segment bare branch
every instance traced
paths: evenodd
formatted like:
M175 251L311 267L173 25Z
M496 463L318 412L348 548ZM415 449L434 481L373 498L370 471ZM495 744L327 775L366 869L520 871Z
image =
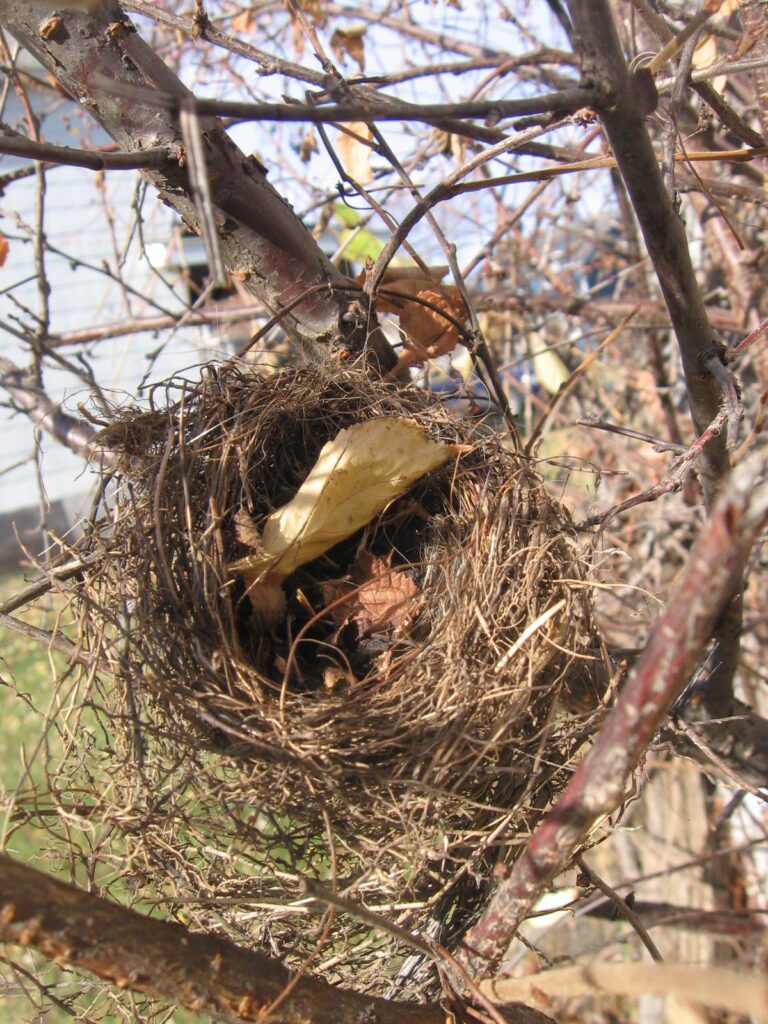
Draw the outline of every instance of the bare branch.
M694 423L701 434L718 414L722 397L718 381L707 360L722 360L693 269L683 223L675 211L664 185L644 119L655 105L655 88L649 74L641 72L630 77L607 0L569 0L568 5L577 32L587 80L604 89L604 98L599 107L600 115L639 222L670 316L680 350ZM699 466L706 503L711 506L721 481L728 475L729 461L723 437L713 437L700 453Z
M258 103L199 98L190 101L199 115L209 115L243 120L312 123L332 123L356 121L409 121L440 123L449 118L491 118L498 120L531 114L557 112L568 113L593 105L599 96L591 88L574 88L532 97L508 100L471 101L455 103L414 104L405 102L350 102L321 105ZM112 94L140 100L150 105L174 111L181 109L182 101L178 95L109 81L99 81L99 86Z
M0 153L10 154L46 162L82 167L98 171L109 169L161 169L169 163L169 153L161 147L135 152L103 152L62 147L34 141L18 134L10 135L3 133L0 137Z
M166 171L144 170L146 177L157 188L162 199L177 210L186 223L197 229L198 218L191 192L180 132L174 118L158 109L117 97L97 84L106 81L156 90L176 96L179 103L191 95L174 73L140 37L116 0L106 0L90 13L67 9L58 14L58 30L44 38L39 29L39 12L23 0L8 0L0 10L0 23L40 61L69 94L77 98L125 152L161 148L177 153L177 159ZM295 337L308 343L332 341L342 334L341 316L346 308L346 296L333 292L333 285L344 281L343 275L328 259L285 200L271 187L259 162L243 154L214 119L205 118L200 123L223 256L230 275L242 281L273 313L284 308L309 288L322 284L283 318L283 327ZM394 355L384 343L377 354L387 370L395 363Z
M755 458L736 468L694 547L665 613L658 621L617 702L561 797L536 832L507 880L501 883L479 921L468 932L463 941L466 963L479 975L488 975L498 966L515 932L544 888L567 866L600 818L617 810L629 778L674 701L679 697L739 579L751 548L768 520L768 485Z
M180 924L164 922L145 916L64 883L0 854L0 940L34 948L53 959L92 973L119 986L172 1002L199 1013L227 1013L246 1021L260 1021L263 1009L278 1000L291 979L291 972L272 959L213 936L192 933ZM269 1017L276 1024L358 1024L363 1020L375 1020L380 1024L445 1024L445 1013L441 1007L388 1002L382 998L366 997L304 976Z
M5 358L0 358L0 383L11 398L16 407L30 417L35 426L45 431L70 450L104 467L111 463L111 453L94 441L94 428L89 424L65 412L51 400L34 377Z

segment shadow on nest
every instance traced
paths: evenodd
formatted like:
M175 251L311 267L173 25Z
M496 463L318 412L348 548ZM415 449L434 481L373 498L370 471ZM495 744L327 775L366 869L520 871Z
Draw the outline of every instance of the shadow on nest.
M377 905L408 905L399 921L418 928L468 879L476 897L496 862L509 862L567 776L574 753L590 734L604 667L582 560L568 513L547 494L528 460L503 448L497 435L473 432L415 389L389 386L356 371L315 365L273 373L242 365L204 369L200 382L172 381L152 412L125 413L100 439L120 453L120 467L82 543L90 565L79 592L83 638L117 682L112 699L134 739L144 731L142 753L126 758L147 786L147 747L162 751L165 763L186 764L186 823L216 801L218 820L200 828L223 851L210 878L175 830L163 840L179 848L170 868L179 895L194 889L178 865L184 859L200 876L194 885L271 896L279 903L300 900L300 881L307 876L335 884L353 901L375 892ZM409 417L433 439L469 448L420 480L358 533L287 577L285 612L271 630L256 628L244 582L228 568L249 552L243 541L243 515L256 524L293 497L325 444L342 429L376 417ZM264 912L257 941L302 952L302 930ZM132 857L157 883L159 853L145 849L153 830L145 826L144 839L134 838ZM249 872L223 867L236 841L250 850ZM183 802L177 781L173 806Z

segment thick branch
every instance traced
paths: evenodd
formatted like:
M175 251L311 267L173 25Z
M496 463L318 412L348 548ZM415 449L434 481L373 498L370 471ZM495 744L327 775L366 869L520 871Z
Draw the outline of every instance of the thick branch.
M192 933L182 925L155 920L68 885L0 854L0 940L34 948L52 959L92 973L119 986L172 1002L196 1012L230 1014L246 1021L258 1021L263 1010L280 997L292 979L292 973L272 959L217 937ZM268 1018L275 1024L360 1024L363 1020L384 1024L445 1024L446 1014L440 1007L395 1003L339 989L306 976L297 982Z
M167 165L169 160L169 153L161 147L133 153L115 152L103 152L51 145L28 139L21 135L0 134L0 153L11 154L41 161L82 167L98 171L109 169L160 169Z
M679 346L694 423L698 433L703 433L719 412L722 396L717 373L722 360L695 276L683 224L664 185L644 119L654 104L651 76L630 76L615 28L609 4L604 0L567 0L578 38L585 80L603 88L605 97L598 110L641 228L669 313ZM698 463L706 502L711 507L719 485L728 473L729 463L724 436L714 437L703 449Z
M654 627L645 648L617 702L561 797L536 832L507 880L500 884L484 914L464 938L465 957L469 967L479 975L491 973L501 960L520 923L525 919L539 894L564 869L600 819L616 810L622 800L629 777L695 668L719 618L739 579L751 548L768 520L768 481L760 475L760 463L755 458L737 467L694 547L665 613Z
M593 105L598 97L593 89L575 88L529 97L510 100L489 100L448 103L416 104L403 101L374 102L366 101L327 104L315 106L291 103L256 103L244 101L196 98L193 104L198 114L234 118L242 120L308 123L335 123L357 121L410 121L441 124L450 118L492 118L497 120L538 113L571 112ZM109 91L141 99L150 105L177 111L181 103L179 95L117 86Z
M126 153L134 153L163 148L179 157L164 170L144 170L145 177L157 188L163 201L177 210L186 223L198 230L199 221L184 161L185 154L176 120L170 113L113 94L97 83L106 82L155 89L185 100L192 96L173 72L139 36L116 0L104 0L90 13L68 9L56 13L56 29L40 34L40 9L24 0L7 0L0 7L0 23L39 60L68 93L80 101ZM241 281L274 313L286 307L314 286L316 290L284 317L283 326L295 337L307 342L328 341L338 337L347 296L333 291L332 285L345 281L285 201L266 180L265 171L256 159L244 155L213 118L199 119L215 224L225 265L232 276ZM383 350L382 361L394 365L394 354Z
M638 900L631 903L632 910L642 918L646 927L678 928L698 933L741 937L766 935L766 927L762 920L768 917L768 912L757 909L742 911L727 911L707 910L668 903ZM607 900L587 908L586 913L589 917L613 922L617 921L617 911L614 905Z
M599 113L636 215L667 306L678 343L694 425L701 436L718 415L732 383L710 323L693 268L684 227L664 183L644 121L655 102L655 86L647 73L629 74L607 0L568 0L587 78L606 91ZM724 715L733 696L733 680L739 657L742 606L741 597L742 581L735 577L732 599L720 622L720 659L706 682L706 700L711 717ZM706 506L711 507L722 481L727 477L730 462L724 432L716 432L701 449L697 464Z

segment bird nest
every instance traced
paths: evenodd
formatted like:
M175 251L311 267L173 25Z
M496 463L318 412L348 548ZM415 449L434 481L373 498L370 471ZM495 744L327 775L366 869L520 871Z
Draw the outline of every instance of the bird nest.
M227 871L211 856L215 878L200 869L201 844L217 842L229 852L245 828L252 859L246 886L241 867L229 873L230 890L297 900L299 880L345 875L350 898L363 896L374 875L377 897L432 909L458 879L486 877L495 863L515 857L515 835L528 834L567 776L575 749L589 736L604 668L588 587L569 515L546 491L528 459L503 447L497 434L466 426L416 389L392 386L337 366L310 366L273 373L237 365L205 369L199 382L171 381L151 411L124 413L100 438L119 455L119 468L83 540L85 570L79 588L83 641L111 678L112 715L165 754L165 763L184 764L185 832L209 815L194 858L175 828L148 854L152 828L133 829L132 856L146 879L163 860L180 893L220 888ZM448 461L424 475L354 534L289 574L281 584L284 601L267 624L255 614L247 579L232 570L251 552L249 533L295 496L325 444L356 424L383 418L405 419L432 441L453 446ZM181 860L199 876L184 887ZM170 869L163 849L176 843L178 856ZM210 821L212 799L220 810L219 824ZM177 807L183 784L176 779L173 800ZM293 950L302 948L289 928Z

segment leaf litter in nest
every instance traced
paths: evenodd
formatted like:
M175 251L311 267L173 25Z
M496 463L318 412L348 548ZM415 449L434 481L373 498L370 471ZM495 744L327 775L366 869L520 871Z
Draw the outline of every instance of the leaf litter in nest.
M263 630L271 628L285 611L286 603L282 583L295 570L319 557L366 525L424 475L467 450L468 446L433 442L418 423L406 418L380 417L343 429L323 447L312 469L292 500L272 513L266 520L261 534L243 508L235 516L238 540L254 549L254 553L228 565L229 575L242 578L252 606L254 625ZM373 578L360 580L367 595L357 602L369 612L376 600L376 589Z
M342 626L354 621L363 632L383 632L402 625L410 615L409 603L420 593L420 589L410 577L391 565L391 555L383 558L362 549L351 569L349 582L329 582L322 585L323 596L329 604L335 604L330 613L336 623Z
M368 647L379 670L385 670L391 655L391 644L396 631L407 623L414 611L414 601L421 593L421 589L412 578L403 571L392 566L392 551L384 558L362 548L357 556L347 579L321 583L321 591L331 617L338 627L333 637L334 645L343 642L344 634L350 632L358 650ZM345 684L353 684L358 681L351 671L331 667L324 669L324 683L327 690L333 692Z

